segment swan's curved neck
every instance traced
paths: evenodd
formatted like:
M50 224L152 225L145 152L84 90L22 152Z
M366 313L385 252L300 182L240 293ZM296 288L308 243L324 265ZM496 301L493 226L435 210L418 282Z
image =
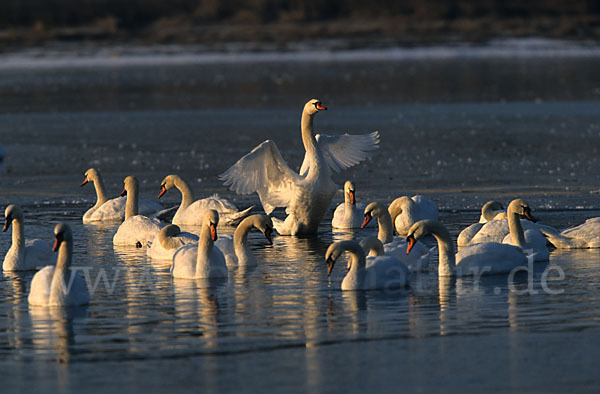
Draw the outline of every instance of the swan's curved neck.
M198 245L197 262L198 262L197 266L197 270L198 270L200 263L204 264L206 260L206 256L208 256L212 250L214 243L211 236L210 226L203 226L199 237Z
M366 259L365 252L359 244L352 244L354 245L349 245L345 248L350 254L350 269L349 273L362 272L365 270L366 264Z
M186 182L178 176L174 176L174 183L175 187L179 190L182 196L182 200L180 205L180 209L185 209L194 202L194 198L192 190Z
M161 244L164 249L169 250L173 249L182 245L173 237L177 234L173 233L167 233L163 231L160 231L158 237L159 243Z
M127 197L126 206L125 219L128 219L130 217L138 215L139 210L138 209L138 188L136 184L130 188L132 190L127 190Z
M398 198L391 203L388 209L388 211L391 217L392 223L394 223L396 219L399 215L405 211L408 215L412 214L415 205L413 200L409 198L405 198L401 197L402 198Z
M50 297L53 298L53 295L60 297L60 292L66 294L69 284L69 267L71 266L72 258L72 251L73 247L71 241L63 241L59 247L58 252L57 261L52 280L50 293Z
M345 191L344 193L345 201L345 206L347 207L351 207L355 205L355 204L352 203L351 200L349 193Z
M522 248L525 248L526 244L524 234L519 215L515 212L511 210L508 214L508 222L510 235L513 243Z
M446 228L438 223L429 228L429 232L437 239L439 255L438 274L440 276L454 276L455 274L456 263L455 250L450 234Z
M107 197L104 184L103 179L100 174L97 174L93 182L97 197L97 200L96 205L99 206L103 204L107 201L108 201L108 197Z
M379 215L377 219L378 221L378 238L384 245L393 241L393 229L392 218L387 210L383 209L383 214Z
M14 218L11 223L12 227L12 245L13 245L19 248L23 248L25 243L24 231L22 219Z
M319 171L323 168L328 168L328 166L323 166L316 164L323 161L322 153L318 147L313 130L313 124L314 114L310 115L305 111L303 111L301 122L302 141L308 158L311 162L309 166L308 175Z

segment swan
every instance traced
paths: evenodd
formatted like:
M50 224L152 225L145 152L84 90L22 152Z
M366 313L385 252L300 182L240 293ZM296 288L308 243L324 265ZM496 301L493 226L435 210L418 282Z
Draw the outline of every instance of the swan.
M274 141L266 140L243 157L219 177L227 187L239 194L249 194L257 192L265 212L270 215L276 207L286 207L287 218L283 221L273 217L274 226L280 235L316 234L320 223L329 207L333 196L337 188L331 177L333 171L337 172L359 163L370 156L369 152L377 148L379 141L379 132L362 135L313 135L313 122L315 114L326 109L318 99L312 99L304 105L301 122L302 141L306 152L299 174L293 171L283 159Z
M52 249L48 242L38 239L25 240L23 213L19 206L10 204L5 210L5 224L2 232L6 232L11 225L13 225L12 234L12 244L5 256L2 267L4 271L36 270L43 266L54 264Z
M47 266L35 274L32 280L28 299L29 305L44 306L71 306L84 305L89 303L90 298L85 281L79 274L70 268L72 260L73 242L71 229L67 224L59 223L54 227L55 241L53 250L58 252L56 263L56 267L52 266Z
M363 221L363 213L366 205L363 203L356 203L355 194L355 185L349 180L344 183L344 203L338 205L334 212L332 220L332 227L339 229L351 229L360 228ZM372 226L376 223L369 223L369 226Z
M221 236L214 244L221 250L225 257L228 266L256 266L257 262L255 257L249 249L247 245L248 234L253 227L263 232L269 244L272 244L273 222L269 216L257 214L246 218L240 223L232 236Z
M575 249L596 248L600 248L600 217L596 217L588 219L582 224L560 231L547 228L541 228L540 230L547 238L552 245L559 249Z
M124 181L124 189L121 196L128 195L126 207L125 220L119 227L113 238L113 245L142 247L147 245L149 241L153 240L159 232L161 228L160 222L155 219L151 219L145 216L138 214L138 198L139 186L137 178L133 176L127 176Z
M531 210L527 203L520 199L514 199L509 205L507 211L507 217L509 228L509 234L504 237L502 243L518 246L522 248L534 262L549 260L549 251L546 245L546 239L539 229L535 228L528 229L524 231L521 223L520 216L524 216L533 222L536 221L531 214Z
M411 198L407 196L404 196L397 198L389 205L388 210L390 214L396 230L400 236L406 236L410 227L418 221L427 219L437 221L438 219L438 209L436 204L422 195L416 195Z
M172 223L179 225L192 225L201 226L205 212L210 209L216 210L220 216L220 223L225 225L236 226L241 220L247 216L253 208L252 206L240 212L235 205L228 200L220 197L216 194L210 197L194 201L193 192L186 182L177 175L168 175L163 179L158 197L161 198L166 192L174 187L178 189L182 196L182 201L173 218Z
M459 252L455 254L455 249L448 230L438 221L424 220L416 223L410 228L407 238L408 248L406 253L410 253L412 248L418 240L428 235L433 235L438 243L439 258L438 263L438 276L458 276L502 274L509 273L515 268L527 265L527 258L520 247L494 242L487 242L462 248Z
M191 244L183 246L176 251L173 257L173 264L171 267L172 276L176 278L196 279L205 278L223 278L227 277L228 273L225 257L219 248L213 244L217 239L217 228L219 220L218 211L210 209L205 213L198 243L197 245Z
M123 221L125 217L126 203L126 197L122 196L111 199L108 199L105 189L103 179L99 171L93 168L89 168L84 174L84 179L80 186L83 187L89 182L93 182L95 188L97 199L96 203L93 207L86 211L82 218L83 223L87 223L101 221ZM150 215L155 214L163 210L162 206L156 202L140 199L139 204L139 212L143 215Z
M325 256L328 267L328 276L330 276L336 261L345 251L350 252L350 256L349 264L350 268L343 280L341 286L341 290L364 290L387 289L398 287L404 287L408 285L411 274L410 270L399 260L390 256L381 256L371 257L368 263L363 249L358 242L350 240L334 242L328 248Z
M423 270L428 268L430 251L425 245L419 242L415 247L415 253L409 256L406 255L407 241L402 238L398 238L394 239L393 234L393 228L391 215L384 205L377 202L373 202L368 204L364 211L364 218L363 227L370 223L373 218L376 218L378 223L378 239L383 244L384 250L386 255L393 256L405 262L413 270Z
M502 220L506 219L506 211L505 211L502 203L494 200L485 203L481 209L481 215L478 223L475 223L462 230L459 234L457 240L458 248L472 244L472 240L485 224L494 220Z
M149 258L156 260L168 260L172 261L174 253L176 252L179 247L188 244L197 244L199 236L188 232L181 232L179 226L171 224L162 228L152 241L148 242L148 247L146 251Z

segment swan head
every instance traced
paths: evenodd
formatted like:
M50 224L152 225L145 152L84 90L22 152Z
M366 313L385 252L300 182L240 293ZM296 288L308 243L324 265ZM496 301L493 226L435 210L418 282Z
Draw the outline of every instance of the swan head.
M508 208L508 212L513 212L533 222L538 221L532 216L530 207L526 202L520 199L515 199L509 204Z
M182 245L175 242L171 238L180 234L181 231L178 225L170 224L161 229L158 239L160 243L164 248L169 250Z
M352 181L349 180L345 182L344 186L344 190L345 196L348 196L348 198L351 204L354 205L356 204L355 195L355 187Z
M271 245L273 244L272 237L274 226L271 218L265 215L255 215L258 216L256 226L265 236L269 244Z
M206 213L203 220L203 226L207 226L210 230L211 238L215 242L218 238L217 232L217 228L219 221L219 215L217 211L212 209L211 209L206 212Z
M382 215L385 208L383 205L377 202L373 202L368 204L365 208L364 213L364 220L362 226L361 224L361 228L363 228L374 218L378 218Z
M365 253L373 252L373 256L384 256L385 252L383 243L376 237L366 237L360 241L360 245L365 251Z
M431 233L430 229L433 227L435 222L431 220L422 220L415 223L410 227L406 240L408 244L406 252L407 256L408 255L418 240L419 240Z
M327 108L321 104L323 103L318 99L311 99L305 104L304 108L304 112L309 115L313 115L322 110L327 110Z
M128 194L128 192L132 192L134 189L137 190L139 186L139 182L135 176L127 176L124 180L124 188L120 196L124 196Z
M91 168L84 172L84 179L83 181L80 185L81 187L85 185L89 182L93 182L97 180L99 176L99 174L97 170L93 168Z
M160 198L169 190L174 187L175 187L175 181L176 175L168 175L162 180L160 190L158 197L159 198Z
M350 250L354 252L358 252L362 251L362 257L364 258L365 253L358 242L351 240L344 241L339 241L335 242L329 246L326 252L325 257L328 267L327 275L330 276L336 261L344 252Z
M6 232L14 219L22 220L23 218L23 213L20 207L16 205L12 204L8 206L7 206L5 210L5 223L3 228L3 232Z
M487 202L483 205L481 209L481 213L482 217L489 221L493 220L498 211L500 211L504 210L504 207L502 203L498 201L492 200Z
M53 251L57 251L63 242L68 242L72 241L72 232L70 228L67 224L63 223L59 223L54 227L55 242L53 247Z

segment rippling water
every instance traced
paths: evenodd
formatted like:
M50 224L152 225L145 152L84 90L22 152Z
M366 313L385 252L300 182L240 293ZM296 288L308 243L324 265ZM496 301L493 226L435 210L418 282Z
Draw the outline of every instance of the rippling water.
M0 139L7 151L0 191L0 204L21 203L26 213L26 235L50 240L54 223L65 220L74 229L74 262L93 290L90 306L65 310L28 307L26 299L33 272L0 275L0 362L6 391L106 391L109 386L131 391L187 390L192 391L426 391L501 390L530 391L596 390L600 310L600 250L554 251L549 263L538 263L514 277L439 280L433 273L416 275L407 289L391 291L340 292L343 269L337 267L328 280L323 254L333 240L361 237L374 231L331 233L329 212L317 238L276 237L270 247L260 233L249 235L260 265L251 271L232 271L226 281L173 280L167 264L147 260L144 250L112 247L116 225L83 225L80 218L94 200L92 187L79 188L83 171L92 166L102 169L110 195L120 192L125 174L138 175L144 199L156 197L162 177L174 172L189 180L199 197L218 192L231 198L241 207L259 203L255 196L234 196L220 185L215 176L264 139L274 139L293 167L302 160L299 126L300 108L309 97L320 96L330 109L315 120L318 130L334 133L380 130L383 143L372 159L334 178L340 185L347 177L356 180L358 201L386 201L403 194L425 193L440 205L441 218L454 235L477 219L479 206L489 199L525 198L543 222L562 228L600 214L598 201L600 120L596 82L600 80L598 57L519 58L383 59L372 61L289 61L216 64L100 67L3 69L0 85ZM0 251L9 249L10 235L0 236ZM178 193L168 193L165 206L178 203ZM331 207L341 201L340 191Z

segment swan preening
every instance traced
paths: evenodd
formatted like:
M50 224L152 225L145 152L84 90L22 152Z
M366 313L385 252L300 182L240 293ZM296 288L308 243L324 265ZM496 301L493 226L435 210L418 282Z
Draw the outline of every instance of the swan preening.
M337 188L331 177L333 171L337 172L359 163L370 156L369 152L378 147L379 132L363 135L314 135L313 130L314 115L326 109L318 99L311 99L304 107L301 120L302 141L306 152L299 174L292 170L285 161L275 143L267 139L243 157L220 176L226 186L240 194L250 194L257 192L266 214L271 214L276 207L286 207L287 218L283 221L273 218L274 225L279 234L286 235L315 234L329 206Z
M82 187L91 181L95 188L97 200L95 205L86 211L83 217L83 222L88 223L102 221L121 221L125 219L126 203L126 197L122 196L111 199L108 199L105 188L102 176L97 169L91 168L84 173L84 179L81 185ZM157 213L163 209L161 205L155 202L140 199L139 204L139 213L143 215L151 215Z
M155 260L167 260L172 261L174 255L177 249L187 244L197 244L199 236L188 232L181 232L179 226L171 224L162 228L152 241L148 242L146 253L151 258Z
M127 176L124 181L124 188L121 196L128 195L125 214L125 221L119 227L113 238L113 245L144 247L150 241L154 239L161 229L161 225L159 221L155 219L151 219L145 216L138 214L138 200L139 186L137 178L133 176Z
M559 249L577 249L600 248L600 217L588 219L582 224L560 231L546 227L540 228L540 230L547 238L552 245Z
M428 235L432 235L437 239L439 256L438 265L438 276L459 276L504 274L509 273L515 268L527 265L527 258L520 247L494 242L487 242L462 248L456 255L453 242L448 231L441 223L428 220L416 222L410 229L407 238L409 245L406 253L410 253L413 246L420 239Z
M331 244L327 250L325 257L328 267L327 275L330 276L336 261L344 252L350 252L349 270L343 280L341 286L341 290L365 290L388 289L407 286L409 282L411 274L410 270L399 260L390 256L379 256L371 257L368 261L364 250L358 242L349 240L351 241L339 241Z
M5 223L2 232L6 232L12 224L12 244L5 256L2 267L4 271L12 271L35 270L47 265L54 264L54 260L52 250L50 244L40 239L32 239L26 240L24 234L24 220L23 213L20 207L16 205L8 205L5 210Z
M42 306L71 306L84 305L88 303L90 298L85 281L79 274L71 269L73 246L72 232L69 226L63 223L59 223L54 227L55 241L53 250L58 252L56 266L47 266L35 274L32 280L28 299L29 305Z
M221 251L224 255L228 266L244 266L249 267L258 265L255 257L249 249L247 244L248 234L252 228L256 228L264 234L269 244L272 244L273 222L269 216L257 214L245 218L238 226L233 236L222 236L214 243Z
M389 205L388 210L391 216L394 227L400 236L406 236L411 226L418 221L423 220L429 220L438 221L438 209L436 204L422 195L416 195L411 198L407 196L404 196L397 198Z
M204 216L201 231L197 245L191 244L186 245L178 249L173 256L173 264L171 268L172 277L179 278L195 279L226 278L228 275L228 269L224 255L213 243L218 239L217 232L217 228L219 220L218 212L214 210L208 210Z
M344 185L344 203L338 205L334 212L331 224L333 228L342 229L355 229L360 228L363 222L364 214L363 214L366 204L356 202L356 189L354 183L348 180ZM369 226L374 226L374 223L369 223Z

